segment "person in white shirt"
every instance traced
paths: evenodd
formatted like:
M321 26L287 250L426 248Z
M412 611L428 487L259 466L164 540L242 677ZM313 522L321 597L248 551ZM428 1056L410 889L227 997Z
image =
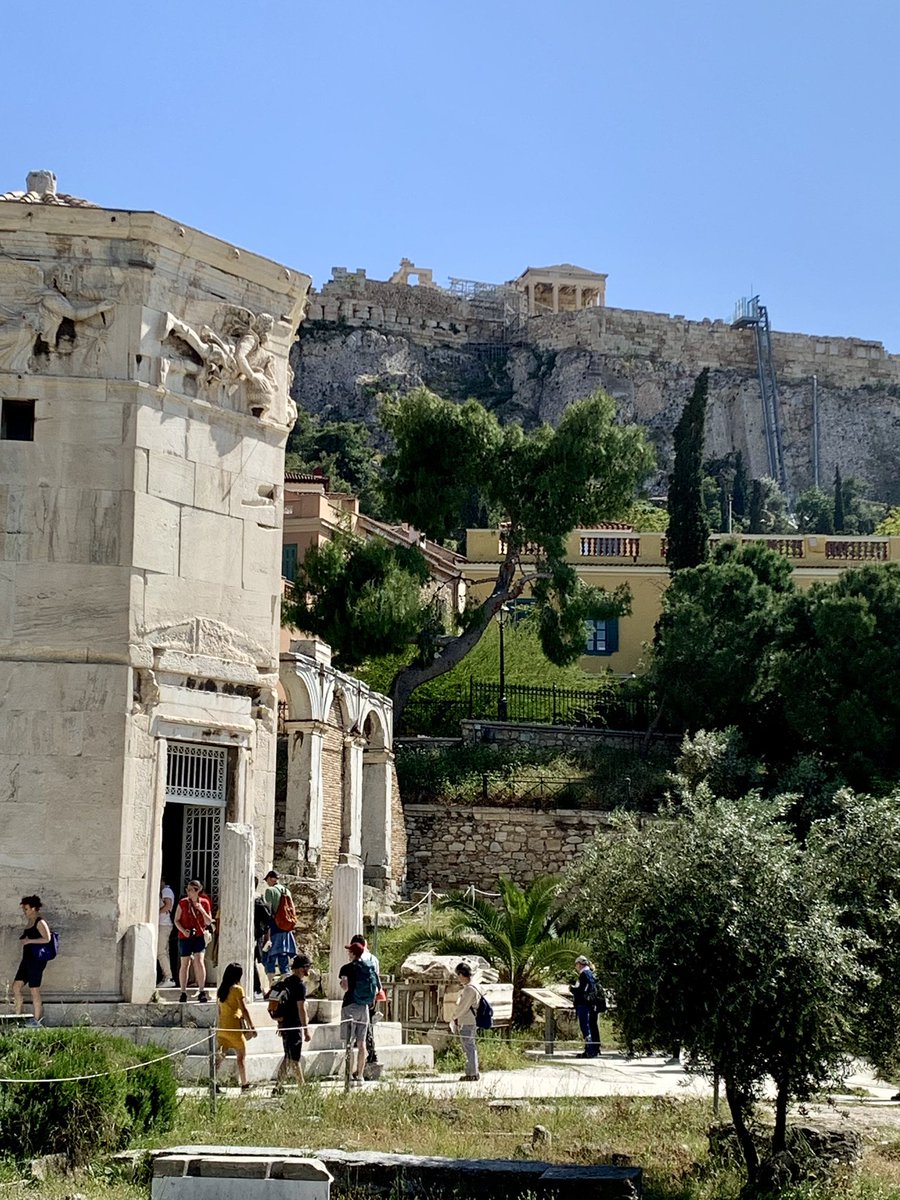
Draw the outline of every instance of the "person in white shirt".
M477 1031L475 1014L482 995L471 981L472 972L467 963L459 963L455 969L456 976L462 986L450 1024L451 1032L458 1032L460 1037L466 1060L466 1073L460 1077L460 1081L470 1082L480 1079L476 1038Z
M160 975L158 986L166 987L175 986L171 973L170 941L173 927L172 911L175 903L175 893L163 877L160 885L158 927L158 951L157 958Z

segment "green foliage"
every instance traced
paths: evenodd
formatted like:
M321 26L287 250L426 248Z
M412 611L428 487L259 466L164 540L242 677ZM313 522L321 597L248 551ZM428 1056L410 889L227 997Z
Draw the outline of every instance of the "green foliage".
M707 558L709 530L703 496L703 455L705 416L708 392L709 371L705 368L697 378L694 388L686 403L674 432L674 469L669 478L668 506L670 517L666 556L670 570L674 572L700 564Z
M499 971L501 981L513 984L513 1026L528 1030L534 1019L532 1001L521 992L524 987L537 986L572 969L574 959L584 948L584 943L572 934L562 931L559 923L560 881L553 877L539 878L523 889L502 876L499 881L500 901L498 907L486 899L461 892L450 893L440 901L439 910L448 916L446 932L424 936L417 949L428 948L439 954L482 955Z
M425 558L416 547L397 546L375 539L368 541L340 531L329 541L309 549L297 574L297 586L283 605L283 619L287 625L321 636L332 648L337 666L352 669L370 655L406 652L411 644L430 644L442 627L442 611L422 595L429 576Z
M331 491L348 491L359 497L361 510L374 516L380 516L381 502L379 487L379 457L372 442L371 432L363 422L345 421L327 421L301 410L288 439L285 467L286 471L311 472L320 468L329 479Z
M452 668L474 646L502 604L521 595L529 584L538 613L538 623L544 655L561 666L575 661L583 651L585 619L627 612L628 594L624 587L609 596L601 589L585 587L564 560L566 536L573 528L619 514L632 498L637 480L649 470L652 458L640 428L616 424L615 402L603 392L567 407L555 431L547 425L527 433L516 425L501 427L494 416L473 400L457 406L422 388L384 403L381 419L395 446L385 460L385 492L391 514L440 542L460 532L462 515L474 506L502 515L506 548L491 595L470 616L459 636L444 643L429 661L423 652L419 662L401 669L389 688L397 721L413 689ZM371 655L358 631L351 626L344 635L358 643L358 660ZM535 567L521 565L522 553L537 548Z
M828 534L834 533L833 502L821 489L814 487L802 492L797 501L796 512L798 523L798 532L805 533Z
M900 536L900 507L894 507L889 510L876 527L875 533L880 536Z
M662 597L662 613L658 623L650 672L651 683L664 702L668 714L692 731L702 728L747 727L747 707L752 703L762 655L772 636L780 609L793 587L790 562L761 543L720 542L710 562L676 573Z
M752 755L741 732L732 726L725 729L712 731L699 730L693 737L685 736L670 779L676 799L689 798L694 801L716 797L737 800L760 786L764 781L765 769L759 759Z
M619 746L604 746L583 754L562 754L549 750L521 747L497 747L463 744L440 749L404 747L398 750L396 764L400 794L405 803L483 804L486 775L488 804L515 806L521 802L531 807L543 797L558 797L545 803L569 807L588 807L602 811L624 808L654 812L663 797L672 755L667 745L655 745L644 755Z
M900 715L900 564L886 563L846 571L832 584L816 584L806 592L796 592L780 612L773 641L762 659L761 688L771 715L769 737L774 741L782 729L780 756L786 759L792 750L818 751L842 771L852 786L867 788L900 774L900 745L896 736Z
M751 1177L758 1166L748 1127L766 1075L774 1078L778 1094L773 1150L782 1150L787 1100L809 1096L837 1068L850 1032L853 998L859 975L852 938L775 808L747 799L740 802L712 801L642 829L634 820L622 818L615 837L597 837L569 878L569 909L593 941L601 978L617 992L616 1020L628 1045L640 1048L681 1045L693 1060L709 1064L724 1080L728 1101Z
M861 958L868 974L861 980L857 1005L860 1016L854 1027L851 1050L867 1059L888 1079L900 1077L900 1027L896 1018L900 1007L900 792L879 798L842 791L836 796L834 816L813 825L808 839L809 850L819 864L823 888L828 890L842 909L844 922L863 936Z
M658 506L645 499L636 499L622 515L621 520L631 525L636 532L655 532L666 533L669 522L668 510Z
M157 1062L126 1072L123 1068L157 1058L165 1052L154 1046L136 1047L127 1041L87 1028L15 1030L0 1034L0 1077L26 1080L88 1076L77 1081L37 1085L29 1082L0 1085L0 1154L24 1158L53 1153L65 1154L71 1162L84 1162L91 1154L117 1151L148 1132L168 1130L173 1121L177 1097L177 1084L171 1060Z
M508 684L587 689L600 687L604 677L586 673L576 664L559 666L545 659L535 622L529 618L507 621L504 632L505 654L505 677ZM469 679L498 681L499 675L499 626L496 620L490 623L479 641L467 655L449 671L426 682L416 692L417 698L436 699L453 699L468 696ZM398 670L412 660L413 651L408 647L405 652L394 656L368 659L354 672L378 692L387 693Z
M734 516L740 520L746 516L748 510L750 485L747 471L741 451L736 451L734 458L734 475L732 489L732 511Z

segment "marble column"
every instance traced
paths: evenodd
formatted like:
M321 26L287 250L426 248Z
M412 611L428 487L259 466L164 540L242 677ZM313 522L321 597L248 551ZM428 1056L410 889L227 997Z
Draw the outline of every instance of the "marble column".
M575 290L575 309L580 310L583 306L583 290L580 285L576 285Z
M339 968L349 960L349 953L345 948L354 934L362 931L363 870L359 864L338 864L334 870L332 900L330 919L331 931L329 972L326 981L327 998L339 1001L343 996L338 980Z
M391 859L391 834L392 765L393 755L389 750L365 750L363 757L363 787L362 791L361 852L365 882L382 887L390 877Z
M288 744L288 758L285 827L285 842L300 842L303 861L314 867L318 865L321 855L324 805L322 768L324 739L326 726L318 721L306 719L285 721Z
M253 902L256 847L254 829L249 824L225 823L221 840L219 886L218 977L229 962L239 962L244 968L242 984L248 997L252 999L254 988L253 927Z
M347 734L344 739L344 756L341 841L340 856L342 862L359 863L361 856L362 843L361 832L363 753L366 743L363 738Z
M552 309L553 313L559 313L559 284L555 281L552 285Z

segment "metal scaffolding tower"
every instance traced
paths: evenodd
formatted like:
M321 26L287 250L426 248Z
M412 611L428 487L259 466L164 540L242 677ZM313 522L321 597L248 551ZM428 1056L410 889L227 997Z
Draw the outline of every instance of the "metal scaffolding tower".
M731 328L742 328L753 327L755 332L759 385L770 474L786 494L787 483L780 427L780 407L767 308L760 303L758 295L751 298L743 298L737 302Z

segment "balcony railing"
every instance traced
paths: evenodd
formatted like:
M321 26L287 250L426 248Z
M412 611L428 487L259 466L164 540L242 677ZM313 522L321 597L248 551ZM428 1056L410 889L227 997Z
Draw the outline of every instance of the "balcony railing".
M851 561L887 561L889 556L889 545L887 541L859 540L829 540L825 544L825 559Z
M620 558L627 557L634 559L639 558L641 550L641 538L632 536L581 536L580 541L580 557Z

